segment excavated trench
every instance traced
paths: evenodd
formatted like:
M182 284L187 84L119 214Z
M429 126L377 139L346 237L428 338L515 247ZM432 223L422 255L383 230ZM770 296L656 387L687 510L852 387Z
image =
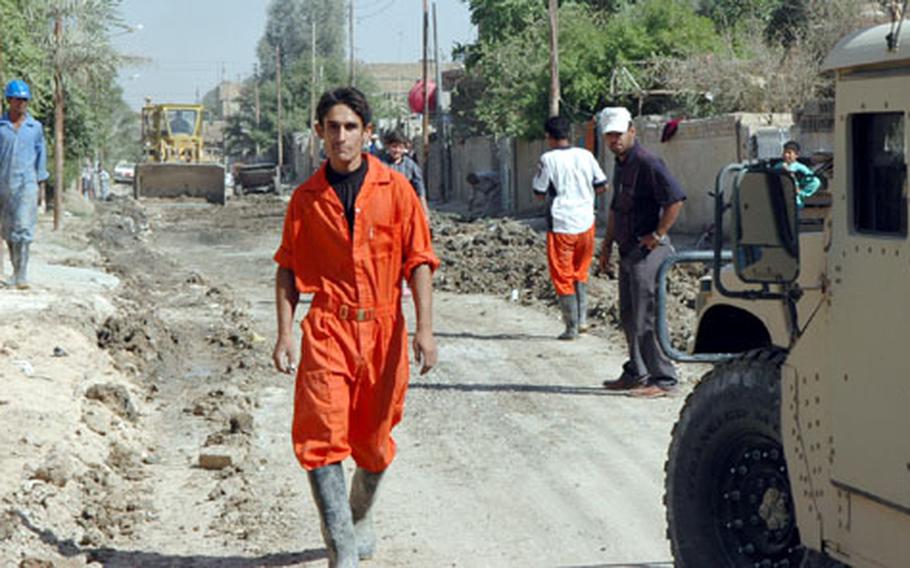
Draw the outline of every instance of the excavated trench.
M289 434L294 381L273 371L270 361L274 323L272 254L278 242L286 202L274 196L249 196L219 208L189 200L136 202L123 198L101 206L87 240L100 254L100 266L121 280L111 300L115 309L92 330L94 344L111 356L111 377L84 389L79 426L101 441L96 455L74 455L79 446L44 459L26 488L4 498L4 514L0 515L0 546L15 544L29 560L52 556L61 567L96 561L105 566L291 566L325 562L305 477L291 453ZM505 219L463 222L453 215L433 214L434 243L443 263L435 281L446 318L436 327L444 349L440 370L426 379L412 379L412 399L400 441L407 454L401 473L407 484L387 490L403 508L379 523L385 546L395 548L380 565L415 566L455 558L514 566L552 550L511 546L462 552L457 543L484 540L474 534L473 512L465 507L481 481L507 500L497 509L522 519L508 538L523 539L526 532L540 535L570 527L581 514L588 526L612 524L606 513L622 506L636 513L629 525L644 527L628 546L663 551L659 498L642 510L639 497L626 507L619 494L604 502L605 511L593 510L589 499L571 496L575 489L611 475L616 449L595 448L578 462L578 477L567 487L541 488L557 479L551 464L527 478L538 488L544 515L524 509L523 489L510 493L515 480L499 467L487 473L462 463L468 454L492 452L518 467L528 460L547 465L539 439L558 449L568 441L560 424L569 424L584 447L594 442L625 445L600 434L616 421L666 424L632 453L635 470L659 472L677 402L660 403L657 413L604 399L597 372L618 367L621 358L614 283L596 275L591 282L592 313L599 336L564 345L534 329L558 329L542 236L521 222ZM678 343L690 328L698 275L679 270L671 290L671 328ZM458 529L415 521L432 502L454 517ZM599 531L570 531L584 540L571 554L595 549ZM443 487L449 488L433 498L422 492ZM471 385L463 378L476 376L487 384ZM576 504L561 512L565 498ZM551 386L554 375L567 384Z

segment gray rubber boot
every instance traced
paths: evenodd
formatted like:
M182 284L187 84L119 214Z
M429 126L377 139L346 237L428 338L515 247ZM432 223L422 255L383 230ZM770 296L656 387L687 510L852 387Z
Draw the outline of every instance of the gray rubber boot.
M557 338L561 340L575 340L578 336L578 311L576 295L562 295L558 297L561 310L566 327L565 331Z
M379 485L383 476L384 472L373 473L362 468L357 468L352 479L350 501L358 554L360 560L370 559L374 556L376 545L376 540L372 516L372 511Z
M11 277L4 281L2 285L11 287L16 285L16 276L18 272L18 256L17 258L18 249L17 244L10 241L6 241L7 246L9 251L10 261L13 271Z
M347 499L343 469L340 462L309 471L308 476L314 499L320 514L322 532L326 546L330 568L356 568L358 564L358 557L350 506Z
M580 334L588 331L589 327L587 323L588 304L587 287L586 282L576 282L575 287L577 299L578 315L578 330Z
M13 245L16 249L16 260L17 268L15 274L15 284L17 288L26 289L30 287L28 280L28 273L29 251L30 243L26 242L20 242Z

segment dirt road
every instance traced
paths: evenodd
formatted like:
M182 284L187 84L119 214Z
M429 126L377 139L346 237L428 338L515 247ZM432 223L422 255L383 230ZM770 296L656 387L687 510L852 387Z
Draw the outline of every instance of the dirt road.
M140 208L125 200L98 209L94 221L83 221L87 241L77 253L36 246L48 267L87 264L108 280L91 293L83 318L62 304L43 317L71 334L68 375L55 369L43 383L62 398L43 410L57 415L42 418L41 397L23 410L15 400L0 400L0 423L15 424L0 440L19 448L16 461L4 458L0 526L0 562L14 566L24 559L77 567L94 562L106 566L316 566L326 562L305 475L294 460L288 439L293 381L272 371L268 360L274 335L273 254L285 205L273 197L241 199L222 209L193 202L145 202ZM377 517L380 550L369 566L671 566L662 505L662 471L671 427L683 399L639 400L606 394L598 384L618 374L625 349L612 329L568 343L553 340L560 326L555 313L534 302L527 306L501 297L444 292L435 296L435 325L440 345L440 364L429 376L412 378L404 421L395 434L401 450L382 488ZM25 319L0 320L0 331L19 329L20 335L0 358L0 379L25 392L39 381L12 363L30 358L36 368L51 364L49 339L38 340L24 330ZM39 283L34 291L19 293L33 301L52 292L52 285ZM204 469L210 460L230 459L230 466ZM683 369L688 380L699 370ZM84 340L95 334L98 346Z

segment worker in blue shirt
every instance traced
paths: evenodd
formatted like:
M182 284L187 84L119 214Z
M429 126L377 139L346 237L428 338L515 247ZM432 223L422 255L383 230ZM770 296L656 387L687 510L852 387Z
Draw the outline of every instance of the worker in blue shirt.
M31 96L29 87L23 80L13 80L6 85L4 95L8 104L8 111L0 117L0 212L0 224L3 238L8 246L14 273L12 279L5 283L9 286L14 286L21 289L28 288L27 268L29 259L29 247L35 236L39 193L49 175L46 168L46 154L42 124L29 114L27 109Z

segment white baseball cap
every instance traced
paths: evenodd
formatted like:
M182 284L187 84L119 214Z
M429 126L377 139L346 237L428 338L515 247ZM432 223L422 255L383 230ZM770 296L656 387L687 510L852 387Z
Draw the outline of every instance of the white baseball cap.
M624 133L628 131L632 119L631 114L625 107L606 107L599 112L598 117L598 123L601 134L614 133Z

